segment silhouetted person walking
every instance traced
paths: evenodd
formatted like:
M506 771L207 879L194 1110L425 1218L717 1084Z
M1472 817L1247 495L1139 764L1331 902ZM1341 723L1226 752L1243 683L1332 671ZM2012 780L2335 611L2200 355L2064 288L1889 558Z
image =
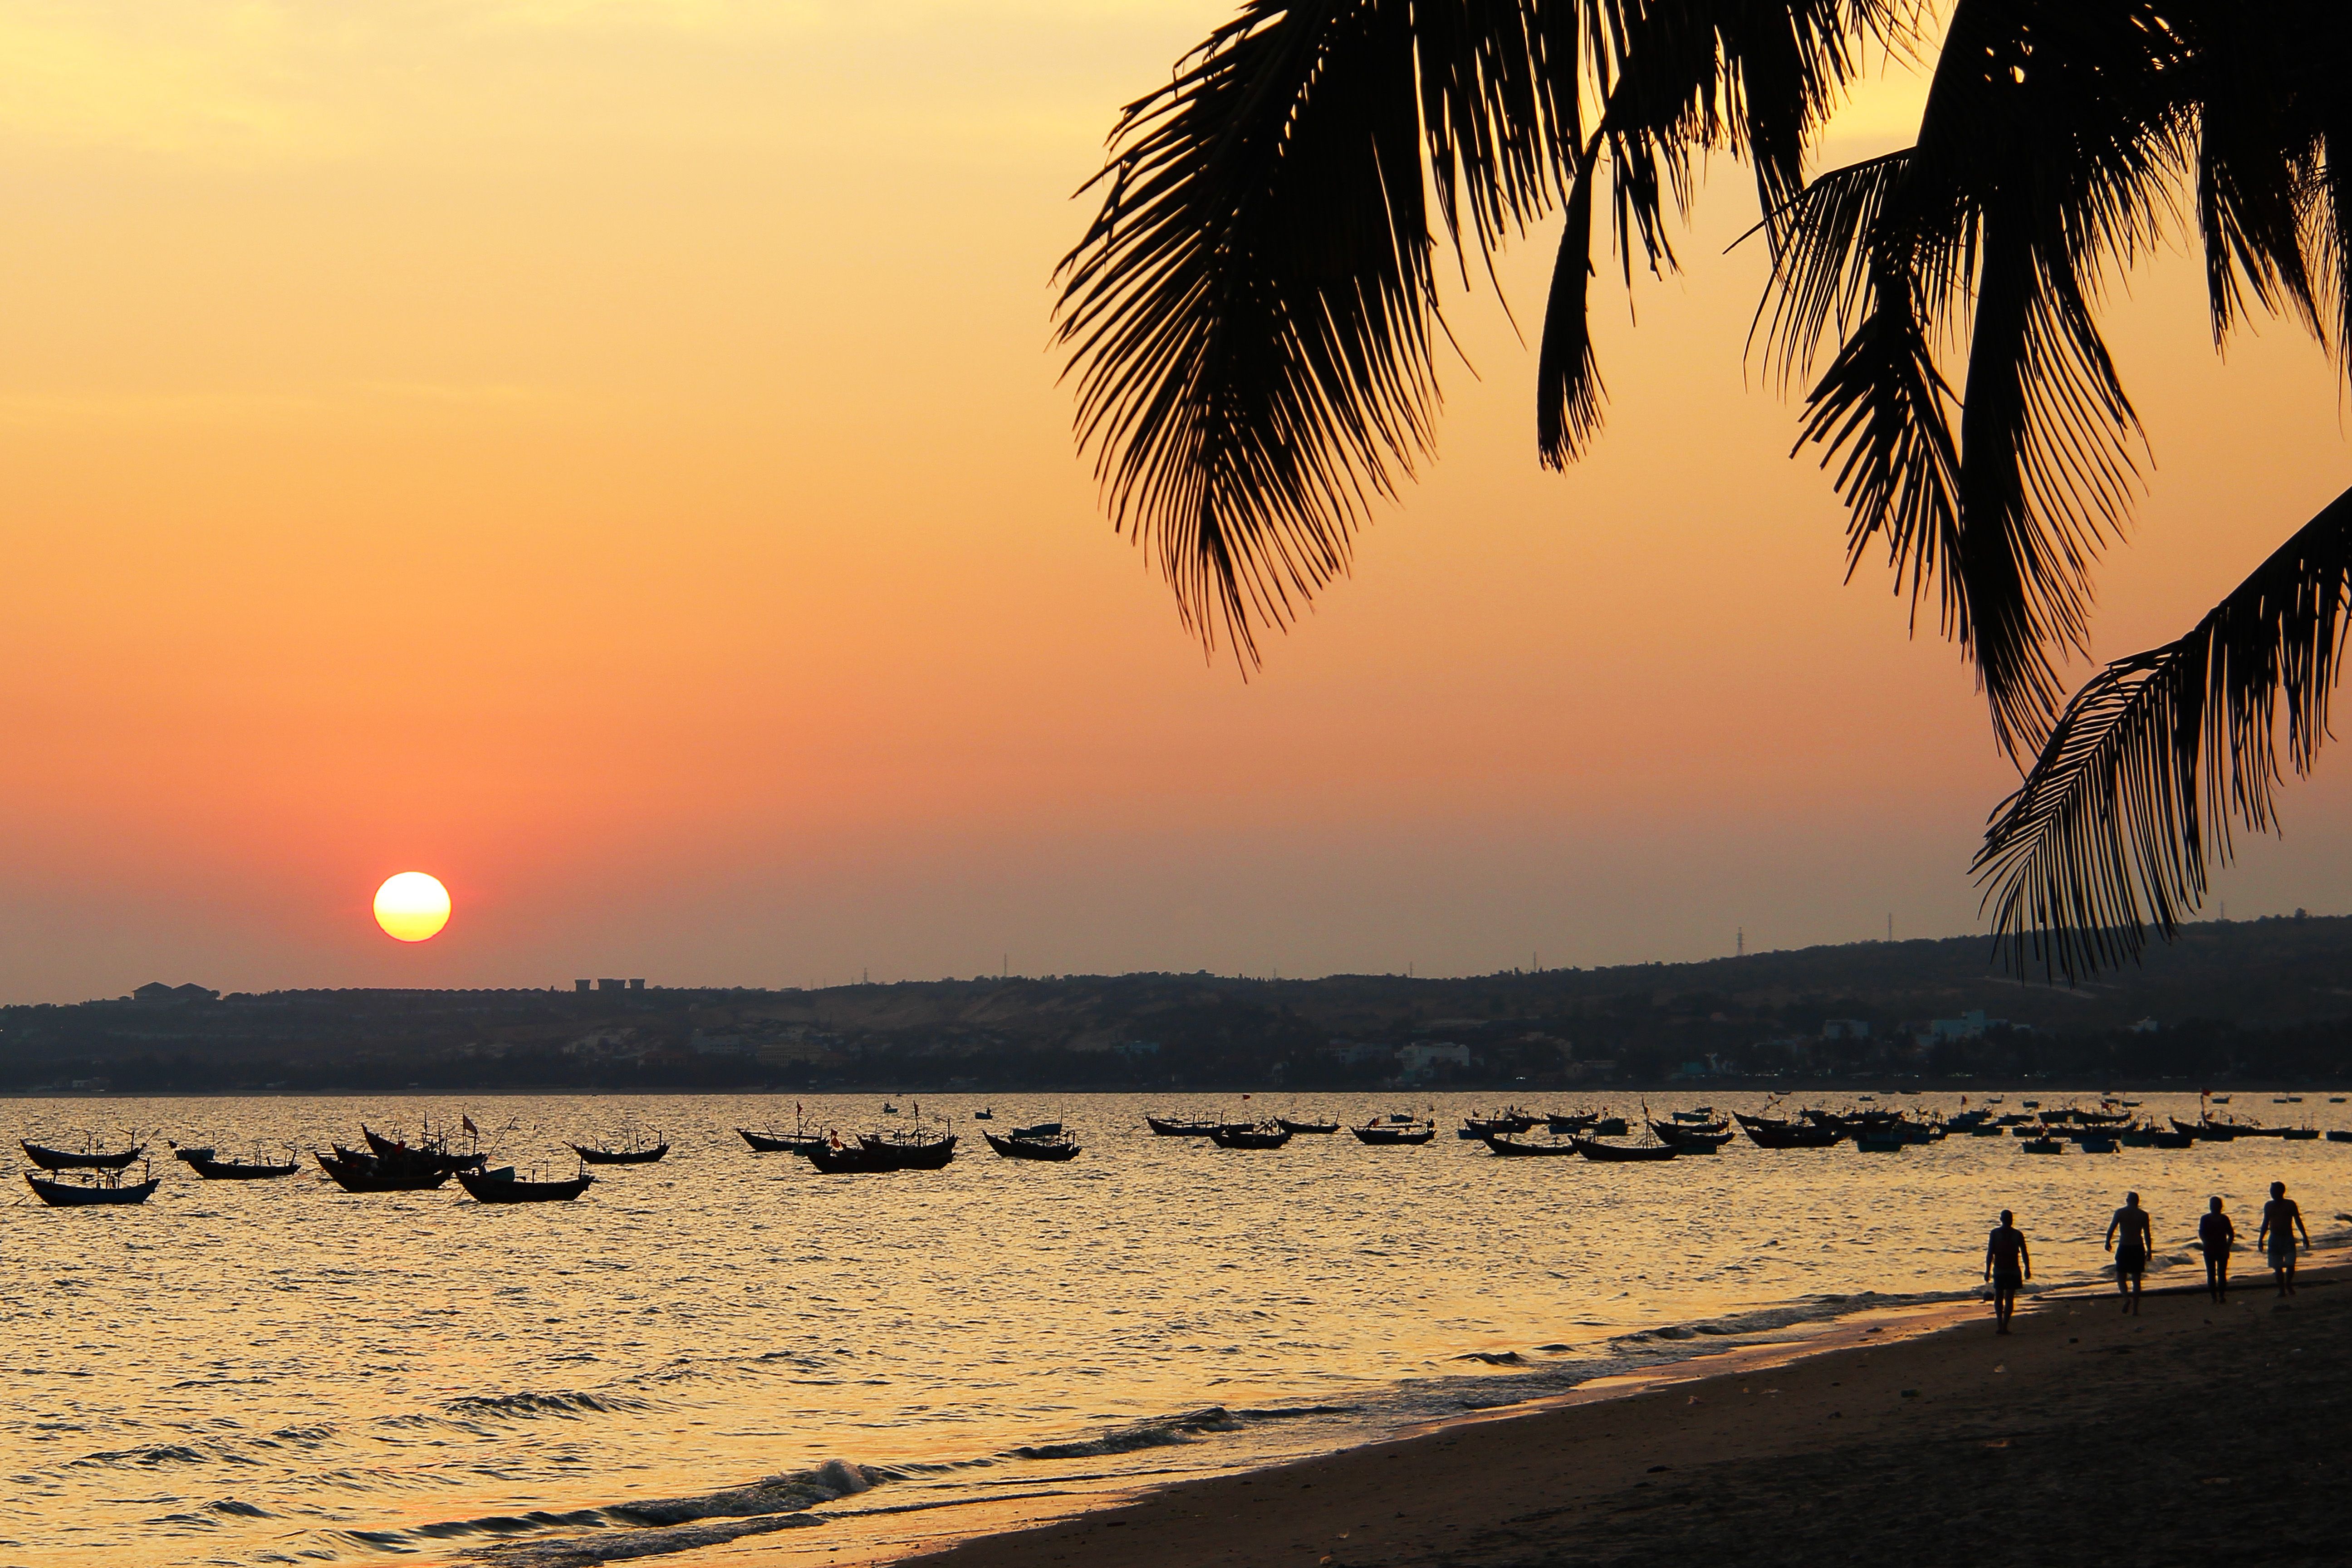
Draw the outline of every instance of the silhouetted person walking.
M2015 1297L2023 1281L2031 1278L2030 1254L2024 1235L2013 1226L2013 1212L2005 1210L2000 1213L2000 1224L1990 1235L1985 1257L1984 1276L1993 1286L1998 1334L2008 1335L2015 1304Z
M2127 1193L2125 1205L2115 1213L2106 1233L2105 1247L2116 1255L2116 1281L2125 1313L2137 1315L2139 1307L2144 1273L2151 1248L2151 1221L2148 1213L2141 1207L2137 1193Z
M2210 1198L2209 1211L2199 1219L2199 1237L2205 1258L2210 1298L2216 1303L2225 1303L2227 1295L2227 1274L2230 1254L2233 1247L2236 1235L2233 1222L2224 1211L2223 1200L2219 1195Z
M2270 1186L2271 1199L2264 1206L2256 1242L2258 1249L2267 1245L2268 1262L2273 1271L2280 1297L2296 1293L2294 1279L2296 1259L2294 1231L2301 1230L2305 1249L2309 1250L2310 1239L2297 1204L2285 1196L2285 1184L2274 1181Z

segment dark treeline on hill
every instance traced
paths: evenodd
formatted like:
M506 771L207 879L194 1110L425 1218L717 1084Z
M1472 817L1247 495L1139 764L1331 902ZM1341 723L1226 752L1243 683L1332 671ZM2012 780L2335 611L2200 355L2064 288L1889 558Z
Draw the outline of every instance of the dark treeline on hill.
M1213 1089L1654 1086L1677 1081L1832 1087L1899 1079L1958 1088L2049 1079L2081 1085L2352 1083L2352 918L2196 924L2138 966L2072 985L2002 973L1983 938L1857 943L1713 961L1437 979L1345 975L1297 982L1167 973L872 984L816 990L305 991L219 996L199 986L147 985L132 999L0 1008L0 1091L190 1092L450 1089Z

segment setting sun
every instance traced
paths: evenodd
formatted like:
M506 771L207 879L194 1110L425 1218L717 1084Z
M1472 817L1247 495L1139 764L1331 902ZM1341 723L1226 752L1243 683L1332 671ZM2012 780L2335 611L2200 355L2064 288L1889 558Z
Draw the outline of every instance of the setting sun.
M432 875L415 871L397 874L385 880L376 891L373 906L376 920L387 933L399 941L412 942L425 941L439 932L447 922L452 907L446 887Z

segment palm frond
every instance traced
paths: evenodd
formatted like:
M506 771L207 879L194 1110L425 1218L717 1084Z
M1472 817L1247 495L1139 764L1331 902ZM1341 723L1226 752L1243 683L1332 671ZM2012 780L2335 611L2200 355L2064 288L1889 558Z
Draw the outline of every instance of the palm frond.
M2284 777L2278 749L2279 709L2284 706L2285 765L2305 775L2329 732L2328 712L2352 606L2352 489L2315 516L2181 639L2108 665L2068 703L2020 789L1995 810L1973 867L1997 935L2019 966L2032 962L2071 976L2137 957L2152 927L2166 937L2203 900L2211 869L2230 860L2231 823L2263 833L2275 827L2274 789Z
M1592 268L1590 253L1594 183L1589 167L1572 186L1548 299L1538 367L1538 422L1539 456L1545 466L1558 469L1581 455L1598 433L1601 421L1601 385L1591 336L1588 299Z
M1431 358L1434 308L1412 34L1402 0L1291 6L1258 0L1181 65L1171 84L1130 106L1115 132L1101 216L1064 264L1059 335L1079 376L1079 438L1091 447L1116 525L1135 534L1172 586L1184 621L1213 647L1221 635L1243 660L1255 661L1257 631L1286 625L1313 593L1348 568L1352 532L1428 447L1437 395Z

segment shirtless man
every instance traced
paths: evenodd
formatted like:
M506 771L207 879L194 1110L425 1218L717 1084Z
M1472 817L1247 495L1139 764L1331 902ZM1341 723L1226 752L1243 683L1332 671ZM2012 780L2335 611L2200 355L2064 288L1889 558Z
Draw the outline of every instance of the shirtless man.
M2139 1309L2144 1271L2150 1253L2151 1222L2148 1212L2140 1207L2138 1194L2127 1193L2125 1205L2115 1213L2106 1233L2105 1247L2116 1254L2116 1280L2125 1313L2136 1315Z
M2297 1204L2285 1197L2285 1184L2274 1181L2270 1186L2271 1199L2264 1206L2255 1246L2262 1250L2267 1242L2268 1262L2273 1268L2281 1298L2295 1293L2294 1279L2295 1266L2294 1231L2302 1231L2305 1250L2310 1249L2310 1239Z
M2205 1258L2210 1296L2215 1303L2225 1303L2227 1296L2227 1269L2236 1234L2233 1222L2224 1211L2223 1201L2219 1195L2210 1198L2208 1211L2199 1221L2199 1235Z
M1999 1226L1990 1233L1985 1257L1984 1278L1992 1283L1999 1334L2009 1334L2016 1294L2023 1281L2031 1278L2030 1254L2024 1235L2013 1226L2013 1212L2003 1210Z

